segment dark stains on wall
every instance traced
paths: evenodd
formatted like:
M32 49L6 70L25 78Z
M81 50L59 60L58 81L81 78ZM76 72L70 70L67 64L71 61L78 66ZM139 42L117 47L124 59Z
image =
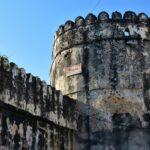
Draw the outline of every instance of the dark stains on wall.
M150 111L150 74L145 73L143 74L144 86L144 91L143 89L144 95L144 100L148 111L149 109Z
M118 75L117 71L118 65L117 67L118 52L116 46L115 48L115 43L116 41L115 40L110 43L111 44L111 48L110 61L111 65L110 63L110 73L109 77L112 90L116 90L116 87L118 83Z
M73 149L74 135L75 130L69 130L71 129L64 128L55 124L54 123L42 118L34 116L31 114L21 110L16 109L16 108L1 102L0 103L0 148L13 149L15 150L22 149L45 150L50 149L58 149L62 150L64 149L69 150Z

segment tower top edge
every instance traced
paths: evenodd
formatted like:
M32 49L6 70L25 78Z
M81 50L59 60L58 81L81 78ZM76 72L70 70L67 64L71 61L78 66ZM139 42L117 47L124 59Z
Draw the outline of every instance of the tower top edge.
M69 30L75 29L76 28L83 27L89 25L104 23L118 22L129 23L131 22L136 24L137 23L141 23L150 24L150 17L146 14L143 12L136 14L135 12L131 11L126 11L123 15L119 12L118 11L112 12L111 17L107 12L103 11L99 13L98 16L95 15L91 13L87 14L87 16L85 18L81 16L79 16L74 20L76 21L68 20L66 21L64 25L60 25L57 31L56 32L56 36L58 36Z

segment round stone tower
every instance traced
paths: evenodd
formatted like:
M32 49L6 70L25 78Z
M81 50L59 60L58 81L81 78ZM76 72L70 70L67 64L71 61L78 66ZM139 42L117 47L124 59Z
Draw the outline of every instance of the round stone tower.
M150 135L147 135L147 131L134 131L129 135L128 131L122 132L122 129L124 130L124 126L129 127L134 126L135 128L140 127L141 129L148 128L148 124L145 120L145 116L150 110L150 19L146 14L142 13L136 15L134 12L128 11L122 16L120 12L113 12L110 19L108 12L101 12L97 17L92 14L88 14L85 19L80 16L75 19L75 22L71 21L67 21L65 25L61 25L56 33L53 51L53 61L50 73L51 77L51 85L62 92L63 94L68 96L80 103L80 111L84 111L85 114L89 116L85 122L87 122L86 127L80 127L82 128L86 128L87 136L79 134L80 138L83 142L87 141L88 145L85 149L91 145L89 143L97 142L97 138L102 136L106 139L104 144L109 145L107 149L112 149L110 144L113 140L113 146L118 140L124 149L134 149L131 145L138 145L135 143L142 143L144 147L148 142L147 140ZM125 146L127 141L126 137L133 139L135 132L144 135L144 138L140 137L134 141L132 141ZM107 134L104 130L109 130L109 141L108 143ZM82 108L81 104L89 105L87 107ZM119 139L117 137L122 135L126 136ZM116 125L121 125L117 128L117 132L115 129ZM97 149L100 149L101 142ZM115 132L112 134L112 129ZM119 128L121 131L118 132Z
M97 17L92 14L88 14L86 18L80 17L75 18L75 22L67 21L64 26L60 26L56 34L53 52L53 61L51 69L51 85L64 94L74 99L91 105L95 107L102 107L115 105L117 102L121 105L125 105L123 110L118 107L111 111L130 111L133 104L134 106L134 113L139 110L144 112L146 103L147 109L150 109L150 101L147 97L149 86L147 85L149 81L150 65L149 57L150 51L149 17L145 14L141 13L137 16L134 12L128 11L123 16L118 12L112 13L112 17L110 19L108 13L102 11Z

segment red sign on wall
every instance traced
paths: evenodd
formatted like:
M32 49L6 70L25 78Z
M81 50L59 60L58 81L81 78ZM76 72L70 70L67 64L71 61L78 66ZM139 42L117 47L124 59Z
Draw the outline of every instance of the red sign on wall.
M75 65L70 67L66 67L65 66L64 71L67 77L70 76L78 74L82 72L82 64L77 64L79 65Z

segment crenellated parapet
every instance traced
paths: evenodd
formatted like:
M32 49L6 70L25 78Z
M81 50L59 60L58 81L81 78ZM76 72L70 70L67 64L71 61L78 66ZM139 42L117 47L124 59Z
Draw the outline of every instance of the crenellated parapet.
M26 72L23 68L19 68L15 63L10 63L6 57L0 57L0 103L8 104L9 105L26 112L38 117L49 120L57 125L58 125L72 129L76 130L75 112L74 114L75 108L75 102L64 96L62 94L60 91L57 91L49 85L47 85L45 81L43 81L38 77L34 76L31 74ZM68 105L70 105L69 109Z
M147 35L149 31L149 18L145 13L141 13L137 14L131 11L126 11L122 17L122 14L116 11L112 13L111 17L108 16L110 15L106 12L101 12L97 17L94 15L90 13L84 18L80 16L76 18L74 22L69 20L63 25L61 25L56 33L53 55L54 58L60 53L64 50L74 46L75 45L77 45L100 40L108 40L113 38L114 39L127 39L125 38L132 39L138 39L149 40L149 36L147 36Z

